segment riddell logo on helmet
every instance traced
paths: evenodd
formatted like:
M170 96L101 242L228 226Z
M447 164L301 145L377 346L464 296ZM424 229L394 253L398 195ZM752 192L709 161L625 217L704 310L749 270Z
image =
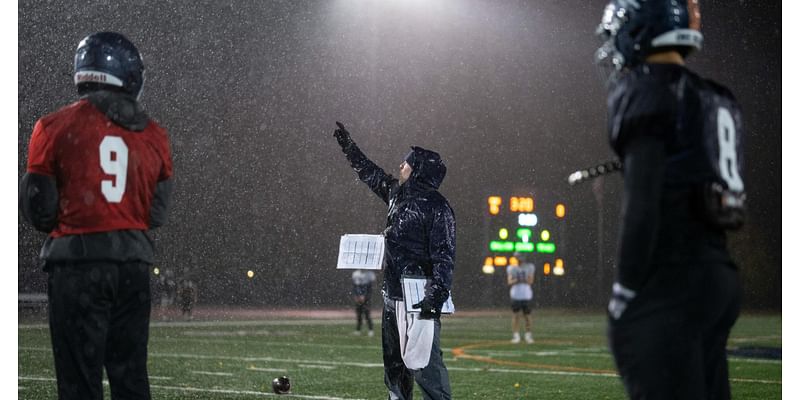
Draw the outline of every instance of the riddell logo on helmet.
M96 83L101 83L116 86L123 86L122 81L116 77L107 73L98 71L82 71L76 73L74 79L74 83L76 84L93 82Z
M77 83L88 82L95 82L104 83L107 81L107 77L104 75L93 73L81 73L77 74L76 79Z

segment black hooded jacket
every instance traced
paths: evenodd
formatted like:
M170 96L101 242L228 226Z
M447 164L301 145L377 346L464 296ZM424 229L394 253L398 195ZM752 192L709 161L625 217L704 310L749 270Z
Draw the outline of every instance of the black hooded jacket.
M409 179L403 184L368 159L353 142L343 150L360 179L389 206L385 231L386 249L383 289L384 295L396 300L403 300L401 281L401 275L424 275L432 280L426 291L426 298L439 310L450 294L455 258L455 218L453 210L445 198L437 190L446 175L446 168L439 155L435 152L412 146L413 154L411 166L413 171Z

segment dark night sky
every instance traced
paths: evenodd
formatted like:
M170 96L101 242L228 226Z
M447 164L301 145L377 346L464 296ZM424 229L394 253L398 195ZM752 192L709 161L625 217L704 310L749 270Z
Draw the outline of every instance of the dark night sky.
M18 120L19 178L24 172L28 143L35 120L77 98L71 80L73 54L78 41L93 31L114 30L125 34L141 49L147 67L143 103L152 116L170 131L177 184L170 224L155 233L161 268L188 274L200 282L200 302L215 303L302 305L339 305L345 303L350 274L334 270L339 238L343 233L376 233L382 230L387 207L356 179L331 135L336 119L345 123L366 155L393 174L411 144L438 150L449 167L441 190L456 210L458 235L454 298L470 308L486 301L505 305L506 291L481 274L484 197L493 193L532 193L538 198L561 199L569 206L566 284L549 303L597 306L610 286L621 184L619 175L605 179L603 287L596 282L597 208L590 184L570 188L564 180L571 171L610 158L605 129L605 90L591 59L599 41L592 35L606 2L579 0L503 1L221 1L24 1L18 3ZM749 217L747 228L731 236L730 246L740 263L748 307L781 309L781 11L779 3L719 0L701 2L706 48L689 59L689 67L728 86L738 98L744 111ZM19 223L19 291L44 291L45 277L35 263L44 236ZM246 269L256 270L256 280L245 280ZM470 296L481 288L485 296Z

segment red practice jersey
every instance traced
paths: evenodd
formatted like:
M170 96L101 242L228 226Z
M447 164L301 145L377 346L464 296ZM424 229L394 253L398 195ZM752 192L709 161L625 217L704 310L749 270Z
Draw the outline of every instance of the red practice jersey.
M51 176L55 178L59 195L58 225L51 233L51 237L118 230L148 230L151 205L157 183L171 177L173 173L170 146L166 131L151 119L143 132L131 131L114 123L85 98L37 121L30 142L27 169L29 173Z

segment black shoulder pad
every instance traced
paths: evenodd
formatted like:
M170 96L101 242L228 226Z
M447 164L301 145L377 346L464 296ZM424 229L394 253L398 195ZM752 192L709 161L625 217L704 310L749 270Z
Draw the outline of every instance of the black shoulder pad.
M609 139L612 147L620 157L624 156L623 152L625 145L638 136L664 137L674 130L677 102L672 86L649 75L638 74L623 81L617 86L609 97Z

